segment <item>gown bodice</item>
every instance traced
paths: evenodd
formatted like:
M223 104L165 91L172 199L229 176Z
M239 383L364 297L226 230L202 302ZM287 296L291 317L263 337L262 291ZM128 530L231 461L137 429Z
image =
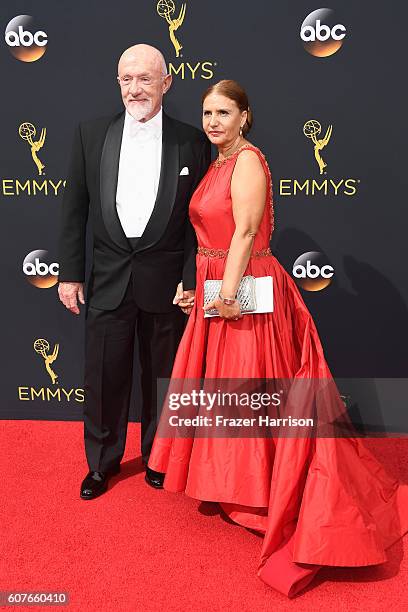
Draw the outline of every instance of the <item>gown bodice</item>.
M245 144L227 158L220 163L216 160L212 162L208 170L192 196L189 209L190 218L196 233L199 247L209 248L214 250L227 251L235 230L235 226L232 208L231 189L231 180L237 158L243 150L252 150L257 154L263 166L267 179L267 189L264 213L254 241L253 252L257 252L268 249L273 227L272 181L268 165L264 156L258 148L250 144Z

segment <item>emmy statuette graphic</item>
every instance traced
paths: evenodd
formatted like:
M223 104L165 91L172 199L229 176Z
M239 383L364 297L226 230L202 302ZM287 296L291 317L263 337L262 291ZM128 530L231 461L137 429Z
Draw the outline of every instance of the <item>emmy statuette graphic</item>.
M170 39L175 49L176 57L180 57L180 51L183 47L178 40L175 35L175 31L182 25L184 20L186 9L186 4L184 3L182 4L178 18L174 19L171 19L171 15L175 14L175 5L173 0L159 0L157 4L157 11L160 17L165 18L169 26L169 33Z
M52 353L49 356L48 351L50 350L50 346L47 340L43 339L36 339L33 346L34 350L44 358L45 364L46 369L52 381L53 385L57 384L58 376L52 369L51 365L57 358L59 350L59 344L56 344Z
M304 124L303 128L303 132L306 137L312 140L314 144L314 152L315 158L319 166L320 174L324 174L324 169L327 165L321 157L320 152L328 143L330 139L332 132L332 125L328 126L325 136L321 139L317 139L317 137L321 132L322 128L320 123L316 120L311 119Z
M27 122L23 122L19 127L19 134L22 139L27 141L31 148L31 154L34 162L38 170L38 174L42 176L45 166L40 160L37 155L37 153L43 146L45 141L46 135L46 128L42 128L40 138L36 141L33 140L36 134L36 130L33 124Z

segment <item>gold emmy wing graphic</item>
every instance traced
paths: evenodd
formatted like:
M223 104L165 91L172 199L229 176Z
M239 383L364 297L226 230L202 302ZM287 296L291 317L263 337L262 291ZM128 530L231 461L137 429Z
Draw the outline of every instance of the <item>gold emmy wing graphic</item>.
M36 141L33 140L36 134L36 130L33 124L26 122L19 125L19 134L22 139L27 141L31 148L31 154L34 162L38 170L38 174L42 176L45 166L40 160L37 155L37 153L43 146L45 141L46 135L46 128L42 128L40 138Z
M175 31L182 25L184 20L186 9L186 4L184 3L182 4L179 15L176 19L171 19L171 15L175 13L176 8L173 0L159 0L157 4L157 12L161 18L165 18L169 26L169 33L170 39L175 49L176 57L179 57L180 51L183 47L177 39L175 35Z
M321 157L320 152L328 143L330 139L332 132L332 125L328 126L325 136L321 139L317 139L317 137L321 132L322 128L320 123L316 120L311 119L304 124L303 128L303 132L306 137L312 140L314 144L314 155L319 167L320 174L323 174L324 169L327 165Z
M43 339L36 339L33 346L34 350L44 358L45 367L52 381L53 385L57 384L58 375L55 373L51 367L51 365L57 358L59 350L59 344L56 344L52 353L49 355L50 346L47 340Z

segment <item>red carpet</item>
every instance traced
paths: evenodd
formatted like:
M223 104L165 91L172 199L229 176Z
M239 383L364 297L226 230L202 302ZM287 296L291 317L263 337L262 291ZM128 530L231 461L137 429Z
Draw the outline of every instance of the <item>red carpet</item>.
M70 604L65 607L17 607L21 610L113 611L117 612L221 610L239 611L288 610L335 610L346 611L408 609L408 538L398 541L389 551L389 563L369 568L327 568L322 570L310 589L292 601L265 586L256 576L261 546L260 537L220 517L217 504L202 503L182 495L153 490L144 483L138 451L139 427L132 423L129 427L127 451L123 461L121 474L113 478L108 492L96 500L82 501L79 497L79 485L87 470L83 449L82 422L2 421L0 425L1 525L0 591L64 591L70 594ZM368 446L400 480L408 480L408 440L372 440Z

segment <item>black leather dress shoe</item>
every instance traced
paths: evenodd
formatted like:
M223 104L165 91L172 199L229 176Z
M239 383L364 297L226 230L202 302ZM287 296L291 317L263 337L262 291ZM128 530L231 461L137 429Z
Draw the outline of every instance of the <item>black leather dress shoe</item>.
M120 464L104 472L96 471L90 471L82 482L80 493L80 497L85 500L93 499L103 494L107 489L109 477L119 473L120 471Z
M157 472L153 470L146 466L146 470L145 479L146 483L152 487L158 489L163 489L163 485L165 474L163 473Z

